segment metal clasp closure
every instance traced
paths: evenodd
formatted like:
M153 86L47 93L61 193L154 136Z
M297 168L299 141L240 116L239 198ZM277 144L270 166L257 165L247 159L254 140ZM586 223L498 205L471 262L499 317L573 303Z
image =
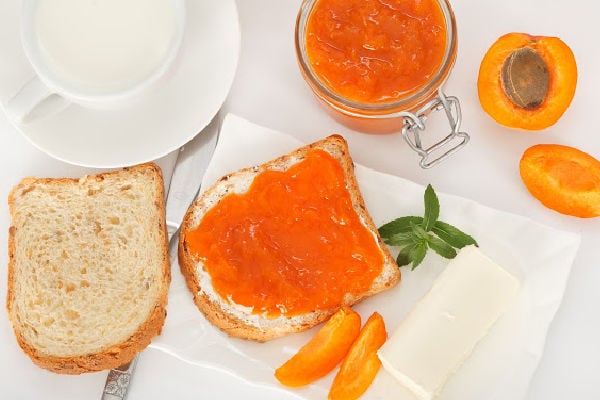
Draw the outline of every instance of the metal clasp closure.
M407 112L403 112L404 120L404 125L402 129L402 136L410 147L421 156L420 166L425 169L430 168L442 161L468 143L470 138L466 132L459 132L462 115L458 98L451 96L445 96L440 87L438 91L438 96L427 103L415 113ZM425 122L428 114L433 111L443 110L445 111L452 132L440 141L424 149L420 136L420 131L425 130Z

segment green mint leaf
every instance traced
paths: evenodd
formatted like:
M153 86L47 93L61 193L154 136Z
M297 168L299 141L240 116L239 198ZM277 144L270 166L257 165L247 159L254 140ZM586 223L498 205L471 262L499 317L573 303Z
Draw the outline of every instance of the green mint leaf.
M460 248L470 245L479 245L472 237L454 226L438 220L440 209L439 199L430 183L424 192L424 217L410 216L401 217L381 226L378 231L386 245L401 247L396 260L398 266L412 264L412 271L424 261L429 247L441 256L447 258L454 258L457 253L455 248Z
M445 258L450 259L456 257L457 253L455 249L451 245L440 239L432 235L430 235L428 242L429 247L435 251L436 253Z
M412 225L412 233L413 231L415 237L423 241L427 241L430 235L427 232L421 225Z
M413 270L424 260L427 250L427 242L425 241L421 241L416 244L412 253L412 265L411 270Z
M418 241L402 248L398 254L396 261L399 266L404 266L412 263L411 269L413 270L422 262L425 257L427 250L427 242L423 241Z
M434 190L429 183L424 194L424 206L425 210L424 215L422 226L427 231L431 231L435 224L439 216L440 205L439 204L439 200Z
M411 224L421 224L424 218L417 216L407 216L398 218L390 222L385 224L378 229L379 233L382 238L389 238L393 235L400 232L404 232L412 230Z
M438 237L450 245L456 248L462 248L468 245L473 245L478 246L478 245L474 238L455 227L449 224L445 223L441 221L437 221L434 226L432 230Z
M417 239L415 235L411 230L406 232L402 232L396 233L392 235L388 238L384 239L384 243L393 246L404 246L409 245L414 243Z
M405 247L400 250L396 259L396 263L401 267L410 264L412 261L412 254L416 245L416 243L411 244Z

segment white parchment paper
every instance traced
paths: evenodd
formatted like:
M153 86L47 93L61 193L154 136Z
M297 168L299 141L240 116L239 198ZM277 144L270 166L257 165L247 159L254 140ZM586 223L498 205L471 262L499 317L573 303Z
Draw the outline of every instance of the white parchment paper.
M525 400L529 382L542 356L547 330L561 302L570 270L580 242L579 235L546 227L523 217L495 210L464 198L438 193L441 205L440 220L453 224L475 237L484 253L521 280L521 290L515 304L493 327L489 334L479 343L474 352L450 380L440 395L440 400ZM196 307L179 271L175 252L172 252L173 278L169 296L168 315L162 335L153 341L152 346L190 363L226 371L245 380L251 385L263 385L279 388L288 394L288 398L321 399L326 397L335 372L305 388L289 389L282 387L273 376L273 371L309 340L318 328L262 344L229 338L205 320ZM230 113L224 120L217 148L201 185L205 190L220 177L241 168L262 163L303 145L293 137L253 124ZM402 215L422 215L424 187L401 178L385 174L357 165L356 174L367 207L377 227ZM448 261L430 252L421 266L414 271L402 267L402 280L397 287L369 299L354 307L362 316L364 322L374 310L383 316L388 332L392 333L406 314L429 289L433 281ZM370 399L414 399L382 369L363 398Z

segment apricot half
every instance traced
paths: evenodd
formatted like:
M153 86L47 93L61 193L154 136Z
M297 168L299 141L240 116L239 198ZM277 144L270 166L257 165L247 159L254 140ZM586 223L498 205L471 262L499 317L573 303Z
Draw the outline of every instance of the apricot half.
M502 36L488 49L481 63L477 83L479 99L482 107L495 121L504 126L528 130L540 130L554 125L569 106L574 96L577 82L577 67L573 51L558 37L534 36L524 33L509 33Z
M275 376L283 385L295 387L306 385L326 375L333 370L338 363L342 361L360 332L361 322L360 315L348 307L343 307L332 316L303 347L299 349L297 353L275 371Z
M351 400L358 399L369 387L380 369L381 363L377 355L377 351L384 343L387 339L387 333L383 319L379 313L375 312L369 318L360 332L358 337L351 347L340 368L333 381L328 397L329 400Z
M600 161L596 159L587 153L572 147L555 144L540 144L528 148L524 153L520 161L520 175L525 185L532 195L547 207L564 214L585 218L600 216Z

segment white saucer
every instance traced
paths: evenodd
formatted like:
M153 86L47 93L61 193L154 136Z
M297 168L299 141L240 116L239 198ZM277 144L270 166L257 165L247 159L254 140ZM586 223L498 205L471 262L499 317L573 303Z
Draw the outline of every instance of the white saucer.
M208 124L224 102L233 82L239 56L240 30L235 0L193 0L186 3L187 12L185 32L179 53L166 78L154 89L132 103L119 109L105 110L90 109L72 104L58 114L48 116L27 124L12 123L31 143L54 158L73 164L90 167L109 168L131 165L160 158L189 141ZM20 1L5 1L0 6L0 105L10 99L33 75L33 71L21 47L19 37Z

